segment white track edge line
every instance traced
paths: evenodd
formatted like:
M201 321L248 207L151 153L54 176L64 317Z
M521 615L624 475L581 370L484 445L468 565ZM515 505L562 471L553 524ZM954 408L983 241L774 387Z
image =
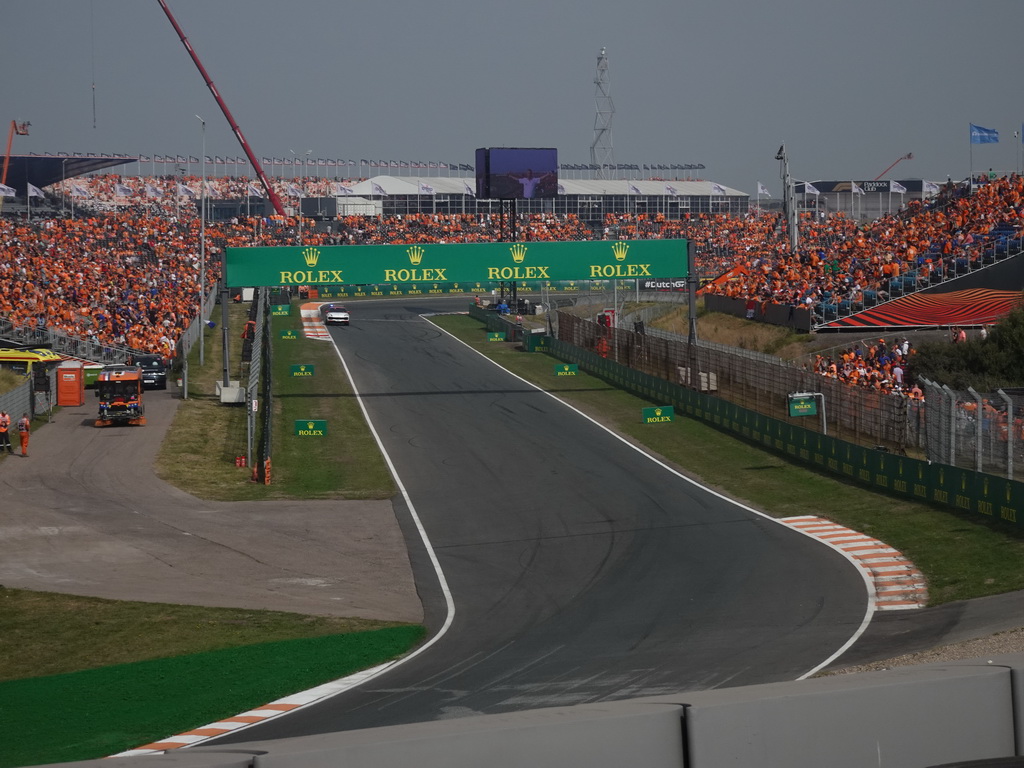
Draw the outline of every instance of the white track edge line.
M847 641L831 655L822 662L796 679L800 680L810 677L833 662L849 649L865 632L877 609L877 596L872 582L868 574L849 554L806 532L734 500L703 485L672 468L642 448L634 444L582 411L553 394L510 371L443 328L435 323L430 324L484 359L522 382L544 394L583 417L624 444L688 483L728 503L745 510L775 524L781 525L828 547L847 560L861 577L866 589L868 599L864 617L858 627ZM428 322L426 314L419 316ZM456 314L454 313L430 313L434 314Z

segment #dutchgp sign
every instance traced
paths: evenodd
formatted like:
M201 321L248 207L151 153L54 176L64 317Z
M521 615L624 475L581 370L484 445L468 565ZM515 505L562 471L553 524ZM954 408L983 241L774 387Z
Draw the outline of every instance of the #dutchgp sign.
M624 279L648 279L666 275L686 277L688 244L685 239L642 240L444 244L406 245L285 246L244 248L228 247L225 252L228 285L266 286L333 285L372 285L402 283L445 283L458 282L490 284L502 281L546 281Z

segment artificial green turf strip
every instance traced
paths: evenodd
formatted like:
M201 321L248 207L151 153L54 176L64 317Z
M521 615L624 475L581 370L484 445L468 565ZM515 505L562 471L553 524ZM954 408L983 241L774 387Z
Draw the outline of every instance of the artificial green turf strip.
M0 768L100 758L235 715L289 695L382 663L403 654L422 639L426 631L419 624L364 632L284 641L115 666L67 674L0 682Z

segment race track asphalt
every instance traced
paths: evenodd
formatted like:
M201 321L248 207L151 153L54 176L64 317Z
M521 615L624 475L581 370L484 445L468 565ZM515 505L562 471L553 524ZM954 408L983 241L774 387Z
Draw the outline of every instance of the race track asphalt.
M406 303L359 303L349 327L331 329L373 423L431 542L455 603L454 621L442 638L413 660L357 688L287 716L217 739L214 743L249 741L461 716L794 679L827 660L853 636L866 616L867 594L861 573L835 551L689 482L573 410L500 369L419 316L446 305ZM406 510L400 510L429 628L437 632L447 615L439 584Z

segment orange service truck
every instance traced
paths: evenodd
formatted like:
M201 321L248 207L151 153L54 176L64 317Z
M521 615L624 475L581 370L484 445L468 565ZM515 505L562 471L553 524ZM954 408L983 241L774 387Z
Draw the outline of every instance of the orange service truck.
M126 365L105 366L100 372L96 382L96 395L99 401L99 414L95 423L96 427L109 426L114 424L145 425L144 407L142 402L143 392L143 375L140 367Z

